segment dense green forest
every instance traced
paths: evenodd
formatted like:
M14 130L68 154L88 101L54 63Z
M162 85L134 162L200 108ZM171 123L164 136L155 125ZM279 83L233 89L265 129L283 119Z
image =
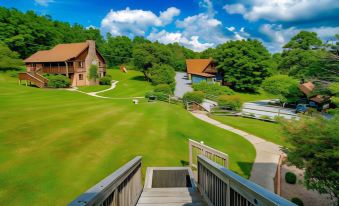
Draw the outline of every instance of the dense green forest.
M265 78L278 74L284 74L299 80L303 79L317 81L338 81L338 45L326 45L318 38L316 33L303 31L291 39L284 47L282 52L272 55L260 41L248 39L248 40L229 41L214 48L208 49L200 53L195 52L176 43L164 45L158 42L152 42L142 37L131 38L124 36L113 36L108 33L103 38L99 29L91 28L86 28L78 24L72 25L68 23L52 20L51 16L40 16L32 11L24 13L15 9L0 8L0 57L1 61L0 68L16 68L21 65L20 58L24 59L39 50L49 49L60 43L82 42L88 39L95 40L98 48L103 55L110 67L125 64L128 68L142 71L147 79L152 80L156 70L170 69L180 71L185 71L185 59L192 58L213 58L216 62L218 70L223 72L225 81L231 83L234 90L256 92ZM167 65L161 68L160 65Z
M144 47L148 49L153 57L149 56L152 60L159 58L166 58L166 62L176 70L185 70L185 58L195 58L198 54L189 49L183 47L176 43L167 45L151 42L142 37L136 37L132 40L124 36L113 37L108 33L105 39L100 33L99 29L91 28L86 28L78 24L71 25L68 23L52 20L50 16L38 16L35 12L31 11L24 13L17 10L0 7L0 41L4 42L11 50L19 53L20 57L24 59L39 50L44 50L49 49L58 44L63 43L81 42L90 39L95 40L98 48L102 53L110 66L117 66L123 64L129 64L133 63L133 55L134 51ZM161 56L166 54L166 57Z

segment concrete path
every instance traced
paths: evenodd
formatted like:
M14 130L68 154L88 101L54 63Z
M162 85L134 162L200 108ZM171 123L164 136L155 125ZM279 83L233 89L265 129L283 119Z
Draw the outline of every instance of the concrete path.
M221 123L209 117L205 114L199 113L192 113L192 115L199 119L216 126L220 128L224 129L237 134L243 137L253 144L256 150L256 156L250 176L250 180L273 192L274 192L274 178L279 160L280 155L285 153L280 150L281 146L267 141L263 139L245 132Z
M192 81L188 80L187 74L184 72L176 72L175 81L176 81L176 85L174 93L175 96L178 97L182 98L185 93L193 91L192 87L191 86L191 82Z
M102 96L97 94L101 93L106 92L110 90L113 90L116 86L119 81L114 81L113 83L112 81L111 87L107 89L95 92L85 92L78 90L78 88L76 87L69 89L66 90L78 92L89 95L90 96L91 96L104 99L113 99L117 100L126 99L142 99L146 97L128 97L122 98L108 97Z

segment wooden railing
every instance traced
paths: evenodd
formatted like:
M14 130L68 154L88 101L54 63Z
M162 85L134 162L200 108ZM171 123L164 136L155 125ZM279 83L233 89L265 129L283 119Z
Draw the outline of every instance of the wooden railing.
M67 73L67 69L66 66L61 66L57 67L53 66L54 67L43 67L42 70L43 73L58 74L65 74ZM74 68L70 66L68 68L68 73L74 73Z
M19 72L18 77L20 81L25 80L26 80L26 84L27 86L27 81L30 82L34 83L36 86L41 87L39 88L45 87L47 82L43 81L45 80L39 77L41 76L34 76L34 75L27 72L28 73L20 73Z
M135 206L141 194L143 187L141 173L141 157L139 156L129 162L107 177L84 193L77 198L68 205L70 206Z
M193 140L189 139L189 165L192 167L197 168L197 165L198 155L203 155L208 158L225 167L228 168L228 155L222 152L198 142Z
M199 190L203 196L205 201L211 206L274 206L283 205L285 206L294 205L294 204L279 196L273 193L250 181L245 179L222 166L212 161L203 155L198 155L198 186Z

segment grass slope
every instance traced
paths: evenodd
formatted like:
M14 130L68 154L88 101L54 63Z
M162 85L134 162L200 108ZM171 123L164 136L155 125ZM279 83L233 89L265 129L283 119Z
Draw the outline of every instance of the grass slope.
M78 87L78 90L85 92L95 92L107 89L111 87L111 85L93 85L91 86L84 86Z
M129 69L127 74L122 72L118 69L109 69L108 68L107 73L111 75L113 80L115 80L120 81L117 83L117 87L113 90L102 93L99 95L110 97L144 97L146 92L151 91L152 91L154 87L149 83L150 82L145 81L143 74L141 72L130 70Z
M181 107L164 103L142 103L136 106L129 100L119 100L101 99L70 91L47 89L19 86L16 79L0 74L0 188L0 205L64 205L106 176L137 155L143 155L143 172L147 166L180 166L182 161L188 161L188 146L187 137L203 142L230 155L230 169L245 177L249 175L255 156L255 150L251 144L239 136L203 122L195 118ZM125 83L117 86L117 94L135 95L135 91L139 91L143 88L129 88L125 85L146 85L146 82L125 78ZM136 73L130 71L131 75L140 76ZM130 90L132 94L127 94L126 90Z
M280 124L275 123L267 122L262 121L253 119L240 117L226 116L210 116L213 118L225 124L244 131L262 138L266 140L280 145L287 146L289 146L288 145L284 139L282 130L281 129L279 125Z

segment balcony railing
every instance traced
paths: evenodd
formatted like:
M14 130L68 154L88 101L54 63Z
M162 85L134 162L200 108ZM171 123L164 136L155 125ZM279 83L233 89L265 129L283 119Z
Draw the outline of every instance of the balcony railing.
M57 74L65 74L67 73L67 69L66 66L60 66L58 67L43 67L41 71L44 73ZM68 73L74 73L74 68L72 67L68 67Z

